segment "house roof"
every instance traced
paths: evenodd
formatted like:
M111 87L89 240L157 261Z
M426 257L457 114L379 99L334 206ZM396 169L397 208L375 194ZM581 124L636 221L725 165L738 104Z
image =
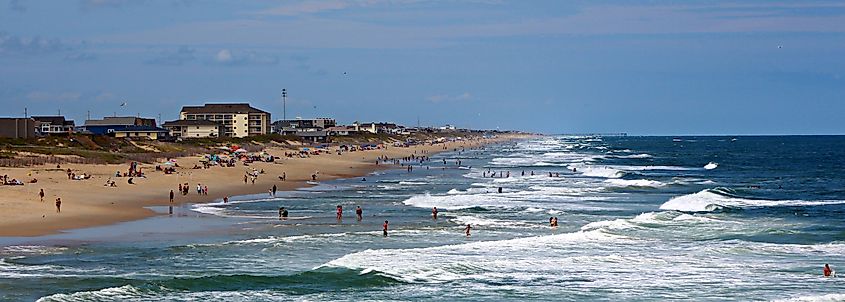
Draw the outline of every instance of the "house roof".
M353 131L355 130L354 127L348 126L334 126L336 127L331 127L324 129L327 131Z
M41 122L59 125L64 124L66 120L64 116L32 116L33 119L39 122Z
M294 134L301 137L320 137L327 136L327 132L325 131L307 131L305 132L298 132Z
M169 126L219 126L220 124L221 123L207 120L176 120L174 121L169 121L162 124L162 126L166 127Z
M181 112L192 114L201 113L268 113L264 111L251 106L247 103L224 103L222 104L206 104L202 106L183 106Z
M101 126L124 125L135 125L136 117L106 117L101 120L86 120L85 123L86 126Z
M157 127L145 126L131 126L127 127L118 129L114 129L114 132L165 132L169 133L169 130Z

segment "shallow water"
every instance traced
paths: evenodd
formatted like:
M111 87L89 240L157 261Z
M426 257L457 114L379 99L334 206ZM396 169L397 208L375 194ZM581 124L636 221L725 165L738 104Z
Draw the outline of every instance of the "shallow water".
M822 264L845 265L845 164L845 137L686 137L675 143L671 137L613 137L601 138L556 136L507 143L482 149L442 153L410 173L400 170L379 172L362 179L340 180L270 198L267 194L235 197L229 204L214 203L177 208L174 215L38 238L0 240L0 292L5 300L79 301L100 300L192 301L267 300L441 300L448 301L552 299L559 300L655 300L678 299L711 300L845 300L843 278L821 278ZM279 206L290 209L290 220L277 220ZM360 204L364 210L364 221L355 221L354 208ZM390 220L390 236L382 237L380 224ZM344 220L335 220L335 206L344 206ZM511 173L509 178L483 177L489 172ZM432 205L441 209L438 221L429 217ZM558 216L560 226L550 229L547 219ZM473 225L472 237L462 234L465 224ZM466 168L455 168L454 160L460 159Z

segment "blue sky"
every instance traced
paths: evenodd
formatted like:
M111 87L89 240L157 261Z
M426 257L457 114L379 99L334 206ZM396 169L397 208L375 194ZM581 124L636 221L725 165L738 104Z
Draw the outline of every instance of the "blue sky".
M281 88L289 90L287 116L332 116L345 123L355 121L392 121L407 124L439 125L449 123L464 127L514 129L548 133L623 132L643 134L844 134L845 126L845 1L647 1L347 0L301 1L83 0L53 1L0 0L0 116L22 115L26 106L30 114L42 115L62 113L81 122L90 110L92 117L116 114L177 119L180 106L225 101L247 101L282 118Z

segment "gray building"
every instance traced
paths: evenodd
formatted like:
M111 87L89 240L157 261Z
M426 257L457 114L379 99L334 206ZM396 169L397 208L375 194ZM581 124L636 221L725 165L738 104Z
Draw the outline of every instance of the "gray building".
M37 122L31 118L0 118L0 137L9 138L30 138L35 137L35 133Z
M329 118L322 118L304 119L298 118L296 119L275 121L272 125L274 133L286 134L290 133L308 131L320 131L337 125L335 119Z

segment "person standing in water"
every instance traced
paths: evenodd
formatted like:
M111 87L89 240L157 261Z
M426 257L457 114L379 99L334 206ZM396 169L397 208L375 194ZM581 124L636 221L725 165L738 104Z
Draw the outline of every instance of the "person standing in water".
M386 220L385 219L383 226L383 236L386 237L388 236L388 226L389 222Z
M276 195L277 190L277 186L274 184L272 188L272 196L275 197Z
M468 237L472 234L470 234L471 228L472 228L470 224L467 224L465 228L465 232L467 237Z
M279 216L280 220L286 220L288 216L288 212L285 207L280 207L279 210Z
M829 266L829 264L825 264L824 266L823 273L824 277L835 277L835 273Z
M174 191L172 190L170 190L169 195L169 200L171 204L174 203Z
M433 207L432 212L432 216L434 220L437 220L438 213L438 209L435 207Z
M340 205L338 205L336 211L336 215L338 220L341 220L342 218L342 211L343 213L342 206Z
M362 220L362 208L359 206L357 206L356 210L357 220L360 221Z

